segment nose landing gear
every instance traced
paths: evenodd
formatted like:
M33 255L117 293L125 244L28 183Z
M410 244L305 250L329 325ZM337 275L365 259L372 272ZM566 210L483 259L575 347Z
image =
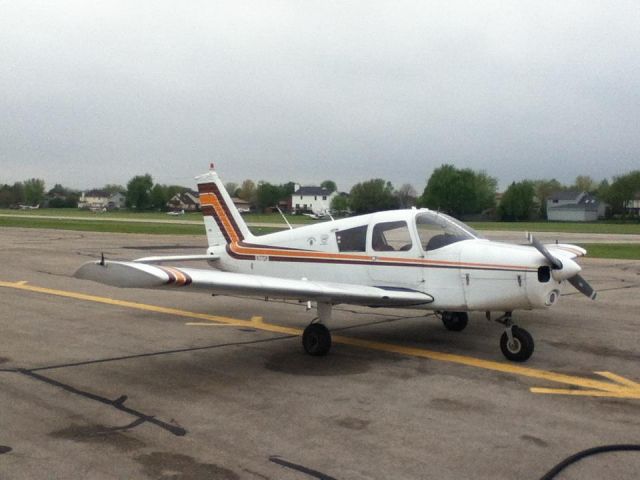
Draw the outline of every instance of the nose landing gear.
M530 333L526 330L514 324L512 318L512 312L507 312L494 321L505 325L505 330L500 339L500 347L503 354L508 360L518 362L523 362L530 358L534 350L534 340ZM490 312L487 312L487 318L490 319Z

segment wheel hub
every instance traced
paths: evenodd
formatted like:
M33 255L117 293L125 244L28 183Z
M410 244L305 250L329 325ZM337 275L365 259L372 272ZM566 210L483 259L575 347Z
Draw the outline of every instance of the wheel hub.
M511 353L518 353L521 349L521 343L517 338L513 338L512 341L507 342L507 347Z

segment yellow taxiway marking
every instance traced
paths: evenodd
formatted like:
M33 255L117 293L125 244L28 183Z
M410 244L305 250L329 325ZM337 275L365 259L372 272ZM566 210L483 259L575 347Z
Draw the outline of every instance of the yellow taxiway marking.
M640 384L610 372L594 372L610 381L569 375L521 366L515 364L498 362L419 348L366 340L353 337L334 335L331 340L335 343L391 353L435 360L548 381L579 388L531 388L530 392L537 393L590 396L640 399ZM25 282L0 282L0 287L10 288L27 291L147 311L206 321L207 322L190 322L191 325L212 325L238 326L291 335L301 335L302 329L266 323L261 317L255 316L248 320L206 314L91 295L78 292L46 288L30 285Z

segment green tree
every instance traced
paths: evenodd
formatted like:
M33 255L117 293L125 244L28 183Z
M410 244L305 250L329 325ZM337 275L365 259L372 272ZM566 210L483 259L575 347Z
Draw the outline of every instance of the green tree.
M320 185L321 187L326 189L330 193L336 192L337 191L337 187L336 183L332 180L324 180Z
M285 199L289 197L294 193L296 184L294 182L290 181L286 183L281 185L280 184L281 194L281 200Z
M112 195L118 193L124 194L126 195L127 190L124 186L117 184L107 184L100 190L103 190L108 193Z
M518 221L529 220L535 211L536 207L534 199L535 190L533 182L525 180L520 182L513 182L504 193L498 209L500 217L503 221Z
M482 171L476 172L470 169L458 169L451 165L445 164L435 170L429 179L422 195L419 200L420 205L446 212L456 216L478 213L495 206L495 195L497 184L497 180Z
M546 218L547 212L547 199L554 193L564 190L565 188L560 182L555 179L548 180L542 179L533 182L534 186L535 196L537 197L540 207L539 212L540 218Z
M330 209L335 212L340 213L344 213L348 212L350 208L349 205L349 197L345 195L337 194L332 200L330 205Z
M256 187L254 181L247 179L242 182L242 184L238 193L238 197L244 200L249 202L251 205L256 206Z
M379 179L373 179L354 185L351 190L349 203L352 210L359 214L393 209L398 207L398 200L394 194L394 190L391 183L378 178Z
M47 196L49 197L48 203L48 207L53 208L77 208L79 197L79 193L65 187L60 184L55 184L54 187L47 192Z
M44 198L45 188L45 184L44 180L40 179L33 178L24 182L24 190L25 200L27 204L32 205L36 205L40 203Z
M4 185L0 186L0 207L5 208L15 205L19 204L24 203L25 199L24 191L24 187L21 182L17 182L12 185Z
M150 192L150 201L152 208L158 210L163 211L167 209L166 204L170 198L168 188L166 185L155 184L152 188Z
M256 206L260 211L264 211L266 208L275 207L283 196L283 190L282 186L274 185L268 182L260 182L256 190Z
M575 180L573 185L570 189L580 192L585 192L594 193L597 189L597 185L595 181L591 177L587 175L578 175Z
M228 182L224 185L227 192L228 192L230 196L235 197L237 196L239 188L238 184L234 182Z
M148 209L151 205L151 191L153 187L153 180L150 174L147 174L133 177L127 184L126 203L127 208L133 208L137 210L143 210Z
M407 183L401 186L395 193L400 208L408 208L414 206L416 203L417 198L417 194L413 186Z
M614 177L612 182L605 195L604 199L611 207L614 214L621 214L625 218L627 213L626 203L634 198L637 193L640 192L640 170L635 170L623 175Z

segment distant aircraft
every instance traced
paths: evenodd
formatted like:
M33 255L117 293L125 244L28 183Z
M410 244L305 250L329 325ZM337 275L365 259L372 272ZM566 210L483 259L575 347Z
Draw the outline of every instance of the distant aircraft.
M314 211L311 213L303 213L303 215L313 219L316 220L330 219L331 217L328 211L324 210L326 211Z
M561 288L567 281L585 295L593 299L597 294L580 275L581 268L573 259L587 253L581 247L565 244L543 245L530 235L530 245L518 245L489 241L463 223L447 215L426 209L412 209L381 212L325 222L259 236L252 235L214 169L197 178L208 244L207 254L139 258L133 261L94 261L81 266L74 276L120 287L149 288L198 288L210 294L255 296L265 299L292 299L304 302L317 302L317 317L305 328L302 338L303 347L310 355L326 355L331 348L331 335L327 327L331 323L332 307L337 304L351 304L367 306L422 309L435 311L448 330L461 331L467 326L469 311L483 311L487 317L505 325L499 344L506 359L522 362L530 357L534 349L534 340L526 330L513 324L512 312L517 309L545 309L559 301ZM166 263L185 262L206 259L211 269L162 266ZM495 319L491 312L502 312Z
M180 215L184 215L185 213L184 209L177 211L171 211L167 212L168 215L172 215L175 216Z
M40 207L39 203L33 206L21 204L19 206L20 209L27 210L32 210L39 209Z

